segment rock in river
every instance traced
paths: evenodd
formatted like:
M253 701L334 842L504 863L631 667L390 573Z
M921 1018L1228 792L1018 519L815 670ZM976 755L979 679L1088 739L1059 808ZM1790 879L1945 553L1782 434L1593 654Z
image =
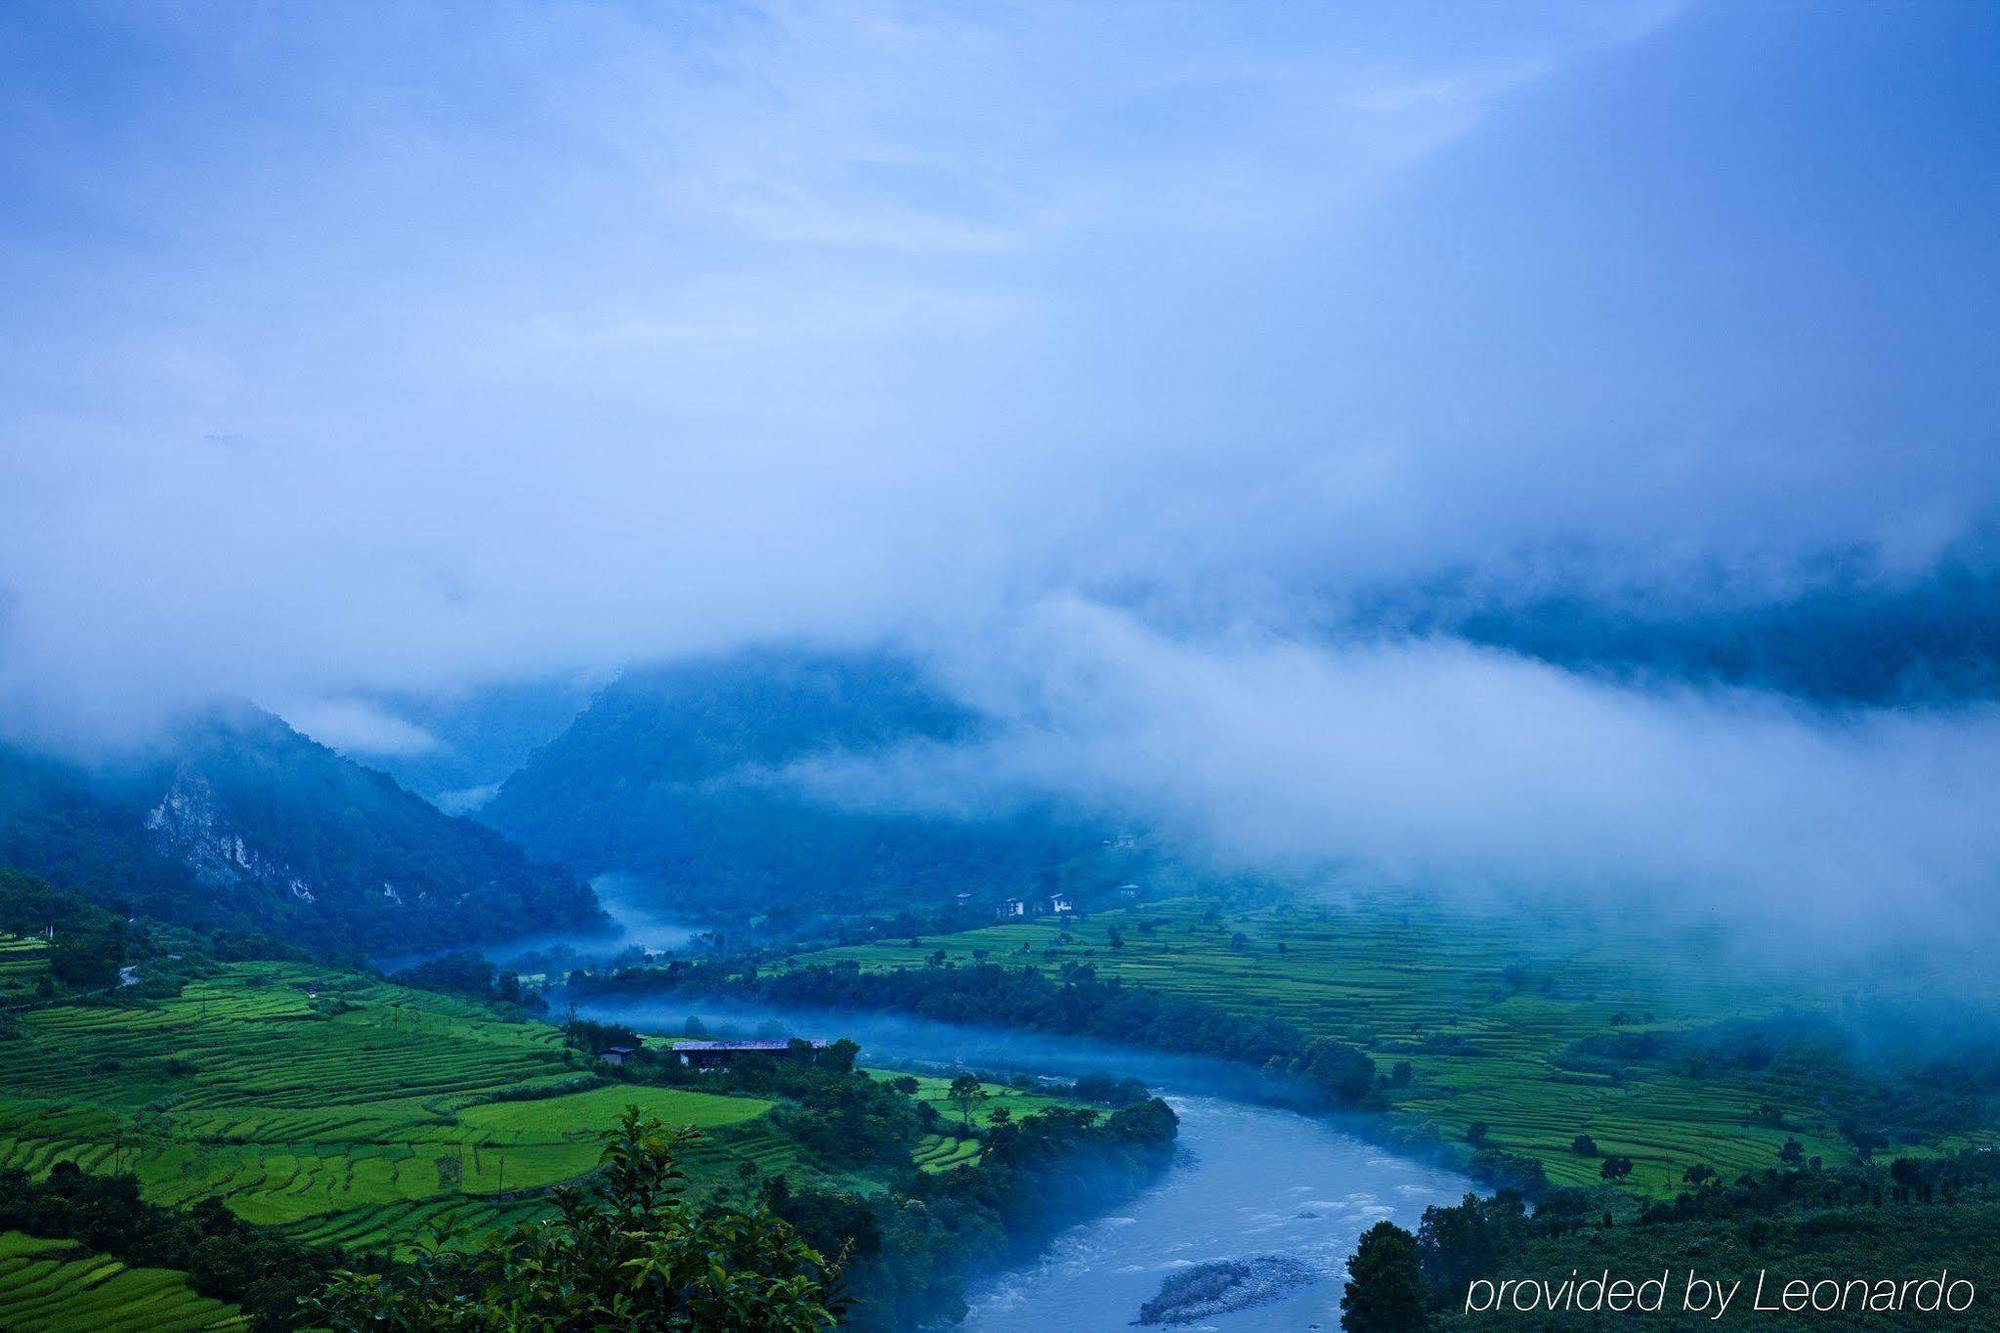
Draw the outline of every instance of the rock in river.
M1183 1324L1263 1304L1322 1276L1318 1270L1297 1258L1283 1255L1266 1255L1200 1264L1171 1275L1162 1283L1159 1293L1141 1306L1138 1325Z

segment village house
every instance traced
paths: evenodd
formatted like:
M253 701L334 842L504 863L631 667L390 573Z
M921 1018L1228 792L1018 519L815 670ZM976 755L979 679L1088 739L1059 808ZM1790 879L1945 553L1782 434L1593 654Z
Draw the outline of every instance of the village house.
M757 1056L779 1059L802 1059L826 1048L827 1042L817 1040L809 1042L768 1039L726 1041L688 1040L677 1042L674 1051L682 1065L699 1069L726 1068L736 1060L746 1056Z
M622 1066L628 1058L636 1053L638 1048L624 1045L606 1047L600 1054L600 1060L604 1063L615 1067Z

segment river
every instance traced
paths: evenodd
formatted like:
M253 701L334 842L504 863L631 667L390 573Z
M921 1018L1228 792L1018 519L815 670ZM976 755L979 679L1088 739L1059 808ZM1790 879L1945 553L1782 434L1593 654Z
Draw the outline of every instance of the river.
M1020 1070L1069 1076L1093 1070L1140 1078L1168 1100L1182 1120L1175 1162L1163 1178L1102 1216L1059 1233L1039 1260L980 1281L968 1294L972 1312L960 1327L973 1333L1089 1333L1126 1327L1171 1274L1208 1261L1278 1255L1301 1262L1316 1276L1271 1302L1180 1327L1239 1333L1337 1327L1343 1263L1362 1230L1385 1217L1412 1229L1428 1204L1454 1202L1474 1186L1467 1178L1395 1155L1322 1121L1229 1095L1250 1082L1240 1067L1086 1041L951 1026L879 1014L788 1014L683 1002L580 1004L585 1017L625 1022L646 1031L674 1031L691 1012L710 1024L779 1020L790 1031L825 1037L848 1035L863 1043L863 1060L921 1060L987 1070Z

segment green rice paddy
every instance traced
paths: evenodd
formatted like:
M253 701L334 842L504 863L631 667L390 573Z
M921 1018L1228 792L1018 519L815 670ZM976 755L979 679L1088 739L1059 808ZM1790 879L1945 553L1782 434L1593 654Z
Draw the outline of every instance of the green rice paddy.
M912 1156L916 1165L923 1171L937 1173L972 1164L978 1159L980 1145L977 1139L946 1135L928 1134L923 1136Z
M310 1240L365 1246L405 1242L449 1214L473 1235L541 1215L548 1187L585 1176L596 1165L602 1134L629 1103L672 1124L695 1124L707 1134L685 1163L698 1189L732 1178L746 1160L767 1171L784 1165L787 1141L758 1123L770 1103L676 1089L620 1086L564 1092L591 1072L550 1025L506 1022L474 1003L303 965L244 963L188 985L176 999L59 1005L14 1012L0 1039L0 1164L40 1172L66 1158L93 1172L133 1172L150 1202L179 1206L213 1193L241 1217ZM529 1100L501 1100L524 1092L548 1094Z
M1788 1135L1832 1163L1853 1157L1824 1103L1829 1088L1775 1066L1759 1075L1694 1077L1651 1065L1615 1073L1583 1073L1559 1067L1553 1059L1578 1038L1611 1032L1674 1028L1774 1013L1798 993L1798 982L1753 981L1711 941L1689 936L1647 936L1632 926L1591 926L1516 912L1483 915L1378 899L1341 906L1279 906L1210 914L1207 903L1178 900L1092 915L1066 924L1044 918L947 935L839 948L801 956L798 964L853 960L867 969L920 966L937 950L958 963L1092 963L1100 975L1189 996L1248 1017L1282 1017L1310 1035L1333 1035L1367 1048L1384 1074L1406 1060L1412 1081L1388 1092L1398 1127L1462 1140L1474 1123L1486 1124L1488 1145L1537 1157L1557 1184L1597 1184L1600 1162L1571 1152L1573 1137L1590 1134L1603 1154L1631 1156L1636 1166L1628 1187L1654 1195L1677 1191L1684 1168L1701 1162L1730 1175L1771 1167ZM1775 1107L1787 1129L1756 1112Z
M33 997L39 980L48 974L48 949L44 940L0 935L0 1007Z
M1048 1107L1061 1106L1093 1108L1081 1102L993 1083L980 1083L982 1098L971 1107L970 1118L974 1126L983 1128L990 1124L994 1112L1004 1108L1016 1120ZM947 1121L958 1123L962 1120L958 1109L946 1099L951 1080L947 1077L907 1074L901 1071L869 1069L870 1075L883 1081L910 1076L918 1083L916 1099L934 1106Z
M995 1112L1003 1109L1016 1120L1051 1106L1089 1107L1085 1103L994 1083L980 1083L982 1096L970 1109L970 1122L981 1129L990 1125ZM978 1138L946 1132L924 1135L911 1156L915 1164L925 1172L938 1173L977 1162L982 1147ZM865 1071L875 1078L886 1081L907 1077L914 1078L918 1085L916 1099L934 1106L949 1125L962 1124L960 1110L947 1099L951 1078L906 1073L887 1069L870 1069Z
M188 1287L185 1275L171 1270L132 1268L71 1241L42 1239L15 1232L0 1232L0 1327L15 1333L88 1329L95 1333L189 1333L196 1330L237 1330L248 1326L236 1307L199 1296Z

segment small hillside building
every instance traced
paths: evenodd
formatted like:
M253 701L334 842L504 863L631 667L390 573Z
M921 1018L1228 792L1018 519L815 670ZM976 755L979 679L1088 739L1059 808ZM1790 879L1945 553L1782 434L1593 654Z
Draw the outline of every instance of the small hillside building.
M754 1056L776 1059L804 1059L825 1048L827 1043L823 1041L753 1040L721 1041L694 1040L678 1042L673 1049L683 1066L701 1069L726 1068L740 1058Z

